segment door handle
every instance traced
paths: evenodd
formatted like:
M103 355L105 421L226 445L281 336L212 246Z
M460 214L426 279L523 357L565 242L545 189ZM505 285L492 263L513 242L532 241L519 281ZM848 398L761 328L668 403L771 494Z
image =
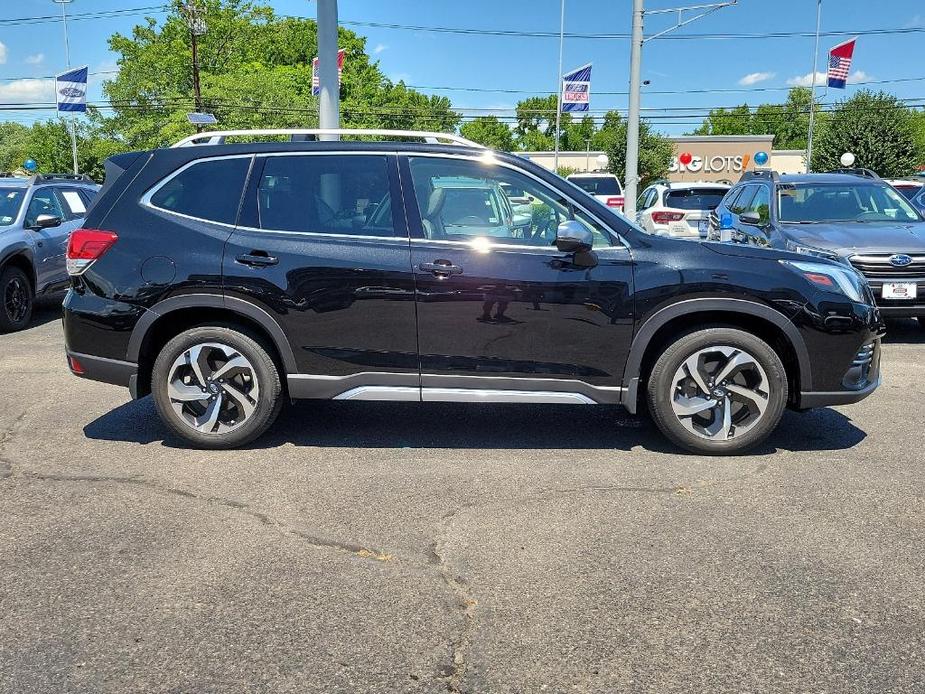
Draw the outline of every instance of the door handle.
M446 260L438 260L431 263L420 263L417 267L422 271L431 272L438 276L442 275L446 276L453 275L458 275L463 273L463 268L452 263Z
M276 256L271 256L264 251L251 251L250 253L240 254L235 259L238 263L254 267L264 267L278 264L279 260Z

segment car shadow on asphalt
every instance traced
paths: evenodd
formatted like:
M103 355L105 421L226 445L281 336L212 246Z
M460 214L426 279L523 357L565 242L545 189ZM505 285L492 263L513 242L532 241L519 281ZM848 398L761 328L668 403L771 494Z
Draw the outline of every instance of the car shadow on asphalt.
M285 445L338 448L417 448L589 450L613 449L627 451L640 447L648 451L675 455L682 454L661 435L648 417L631 415L617 406L580 407L565 405L548 405L302 401L284 409L271 431L246 448L254 450L276 448ZM765 443L751 451L749 455L766 455L780 450L797 451L844 450L856 446L867 435L840 411L826 408L803 413L786 412L780 426ZM167 430L158 417L151 397L118 406L85 426L84 433L89 439L147 444L159 442L169 448L186 448L185 444Z
M925 326L921 326L918 322L913 319L906 319L904 320L891 320L887 322L887 333L882 342L888 344L925 344Z
M51 322L62 318L62 308L63 294L52 294L54 295L36 297L33 308L33 314L28 326L23 330L27 331L44 325Z

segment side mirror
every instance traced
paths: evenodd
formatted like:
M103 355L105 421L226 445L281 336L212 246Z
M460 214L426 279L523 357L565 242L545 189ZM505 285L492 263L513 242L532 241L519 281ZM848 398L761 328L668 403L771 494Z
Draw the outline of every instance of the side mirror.
M756 212L745 212L739 216L739 221L743 224L755 226L762 226L762 221L760 215Z
M580 223L574 220L568 220L558 224L555 244L557 249L561 252L566 253L579 253L591 250L593 243L593 237L591 232Z
M59 216L48 214L39 214L30 228L35 229L42 229L56 227L61 225L63 220Z

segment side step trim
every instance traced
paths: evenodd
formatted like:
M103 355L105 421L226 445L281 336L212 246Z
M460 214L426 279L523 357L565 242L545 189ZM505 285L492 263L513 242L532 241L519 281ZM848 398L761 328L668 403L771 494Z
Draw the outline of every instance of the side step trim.
M455 388L422 388L422 401L427 402L448 402L523 403L573 404L594 405L595 401L588 397L579 393L569 392L500 390Z

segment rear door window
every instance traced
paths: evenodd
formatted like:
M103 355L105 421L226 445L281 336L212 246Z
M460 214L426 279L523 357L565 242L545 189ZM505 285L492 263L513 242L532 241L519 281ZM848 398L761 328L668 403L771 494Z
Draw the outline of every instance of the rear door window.
M257 192L257 208L260 229L342 234L365 236L395 236L397 227L390 192L389 158L384 155L318 155L271 156L266 158Z
M199 219L227 224L235 224L245 181L252 158L248 156L219 159L210 159L198 161L182 169L158 188L150 197L150 204L155 207Z
M87 206L85 200L76 189L59 189L59 193L62 199L66 214L66 220L82 219L86 214Z
M693 210L713 210L719 205L727 191L723 189L686 189L682 190L669 190L666 194L666 206L674 209Z

